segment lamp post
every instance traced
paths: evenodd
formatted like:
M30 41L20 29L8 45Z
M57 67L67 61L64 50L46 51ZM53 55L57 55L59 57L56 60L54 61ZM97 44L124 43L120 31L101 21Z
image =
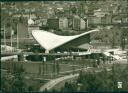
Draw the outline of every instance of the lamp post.
M13 31L11 27L11 39L10 37L11 41L11 46L12 48L13 41L14 29Z
M45 67L46 57L43 57L43 77L45 73Z
M5 50L6 48L6 32L5 23L4 25L4 40Z
M126 39L125 37L124 44L125 42L124 48L126 48L127 37Z
M88 29L88 20L85 16L84 19L84 20L86 24L84 25L86 25L86 29Z
M18 30L18 22L17 24L17 49L19 49L19 41Z
M128 49L127 51L127 68L128 66Z

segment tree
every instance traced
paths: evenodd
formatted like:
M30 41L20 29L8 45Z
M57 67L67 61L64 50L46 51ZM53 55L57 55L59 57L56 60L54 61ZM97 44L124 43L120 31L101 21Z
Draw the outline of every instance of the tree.
M14 64L13 73L14 77L12 87L12 91L17 92L22 92L26 90L27 89L26 85L24 81L24 75L23 77L24 72L24 69L22 65L18 65Z
M32 86L29 86L28 89L29 92L34 90Z
M79 74L79 76L77 80L78 83L82 83L84 75L83 74L82 69Z
M82 75L82 73L80 74L77 80L77 83L81 83L82 87L81 85L80 91L118 91L117 86L117 81L120 80L122 75L121 76L122 71L123 70L121 70L119 65L117 65L115 66L119 68L115 68L114 64L112 67L112 70L113 71L109 72L105 69L103 69L103 71L96 73L92 72L94 73L87 72L87 73ZM125 82L128 80L123 81ZM123 75L126 77L125 75L127 74ZM127 87L123 88L126 89L126 88Z
M128 39L128 36L127 29L122 28L121 35L121 46L123 51L125 48L126 43Z
M10 80L11 82L11 80L5 76L1 78L1 91L3 92L7 92L12 91L12 88Z
M13 70L10 75L8 72L6 77L5 75L2 79L2 81L3 81L1 85L2 85L2 90L6 92L22 92L26 90L27 90L27 88L23 78L25 78L23 76L24 70L22 65L18 65L14 64Z
M76 14L77 10L77 8L76 7L72 7L71 10L73 14Z
M62 91L67 92L71 92L76 91L76 88L74 84L72 83L65 82L64 89L63 87Z

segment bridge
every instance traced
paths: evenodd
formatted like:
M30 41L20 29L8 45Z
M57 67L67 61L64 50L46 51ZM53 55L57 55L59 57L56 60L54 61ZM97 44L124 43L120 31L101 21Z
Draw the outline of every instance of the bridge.
M44 56L79 56L92 54L90 52L86 52L78 53L80 52L74 53L69 52L63 53L40 53L26 52L2 52L1 54L2 58L1 56L1 61L12 60L10 59L17 58L19 57L18 56L22 57L19 59L24 60L24 55L38 55L41 56L39 55ZM16 57L16 56L17 56L17 57Z
M2 52L1 55L37 55L50 56L71 56L72 54L72 56L85 55L92 54L89 52L77 52L71 53L73 52L60 53L41 53L27 52Z

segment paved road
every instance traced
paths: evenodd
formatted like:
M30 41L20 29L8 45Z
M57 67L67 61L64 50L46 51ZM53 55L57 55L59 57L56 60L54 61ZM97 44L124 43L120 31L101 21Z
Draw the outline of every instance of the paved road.
M49 90L54 87L54 86L62 81L69 79L74 78L79 76L79 74L73 74L75 75L71 74L69 75L67 75L63 77L58 78L51 80L47 83L41 87L39 91L41 91L45 90L46 87L48 91ZM78 70L83 70L81 69L86 70L89 68L82 68Z
M80 75L78 74L71 75L73 74L69 75L55 79L52 80L47 83L43 86L41 87L39 91L44 91L45 89L46 87L48 91L49 90L55 86L57 84L62 81L76 77L78 77Z
M76 74L72 75L74 74L67 75L63 77L58 78L51 80L47 83L41 87L39 91L44 91L47 87L47 91L48 90L52 89L55 85L65 80L77 77L80 75L78 73ZM92 67L86 67L88 68L83 68L80 70L84 69L83 70L87 71L87 69L92 69ZM95 70L95 72L101 72L103 70ZM107 71L111 71L111 69L107 69Z

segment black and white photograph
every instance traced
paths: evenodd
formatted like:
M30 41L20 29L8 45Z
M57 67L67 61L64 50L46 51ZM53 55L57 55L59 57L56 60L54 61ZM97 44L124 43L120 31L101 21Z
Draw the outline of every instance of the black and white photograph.
M67 1L5 1L1 2L0 16L1 26L1 35L0 33L1 41L1 88L0 93L6 93L43 92L50 92L54 93L59 92L86 92L90 93L97 92L128 92L128 0L77 0L71 1L65 0Z

